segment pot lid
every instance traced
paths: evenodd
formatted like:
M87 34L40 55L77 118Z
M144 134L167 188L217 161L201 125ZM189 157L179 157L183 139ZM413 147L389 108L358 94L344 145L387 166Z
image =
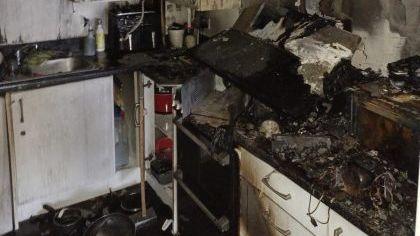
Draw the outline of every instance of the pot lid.
M117 235L122 236L135 236L135 225L128 216L116 213L108 215L104 216L93 223L86 231L85 236L113 236Z

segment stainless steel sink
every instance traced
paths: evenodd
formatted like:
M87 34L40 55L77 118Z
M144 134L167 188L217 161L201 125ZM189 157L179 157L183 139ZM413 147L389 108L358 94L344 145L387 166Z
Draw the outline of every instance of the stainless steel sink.
M97 68L94 63L91 62L82 58L74 57L70 57L66 58L54 59L45 61L39 65L35 66L31 66L29 69L31 74L36 76L49 75L61 73L67 73L83 71L88 70L92 70Z

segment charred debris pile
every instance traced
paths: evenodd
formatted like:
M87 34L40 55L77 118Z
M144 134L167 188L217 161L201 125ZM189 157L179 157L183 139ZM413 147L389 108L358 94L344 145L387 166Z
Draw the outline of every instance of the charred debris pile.
M241 111L230 115L235 115L226 126L215 127L192 115L187 119L211 139L224 140L233 140L224 135L233 135L267 154L274 162L300 169L299 173L333 204L339 205L368 226L378 232L398 233L403 235L412 233L414 229L417 185L417 176L409 176L408 171L386 158L386 150L376 150L365 146L358 135L358 114L354 111L361 103L355 92L364 87L375 87L374 92L370 92L363 100L375 99L387 101L394 96L402 94L411 96L410 105L399 103L400 106L414 114L419 113L420 56L413 57L388 64L389 77L385 77L369 69L361 70L352 66L350 61L361 40L356 36L340 28L340 22L302 14L290 10L274 11L263 4L259 4L245 10L233 28L218 35L204 43L193 52L193 57L210 67L218 74L247 94L247 98L236 105ZM229 145L233 142L215 142ZM396 126L402 125L397 118ZM220 129L233 131L223 133ZM417 150L420 141L415 141ZM409 126L408 129L419 130ZM226 150L233 147L222 147ZM399 161L404 163L402 156Z

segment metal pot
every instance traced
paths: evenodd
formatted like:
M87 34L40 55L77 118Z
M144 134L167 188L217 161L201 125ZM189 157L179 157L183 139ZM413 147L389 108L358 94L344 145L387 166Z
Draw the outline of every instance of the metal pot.
M106 215L100 218L90 225L86 231L85 230L84 236L116 236L114 235L123 236L135 236L136 228L134 223L128 216L118 213L114 213L112 214Z
M84 219L82 213L80 209L72 208L64 208L57 210L47 204L42 207L50 213L52 217L52 222L54 226L57 235L67 236L80 235L82 234L84 223Z
M141 194L137 192L132 192L122 197L120 204L121 209L127 213L136 213L140 211L141 209Z

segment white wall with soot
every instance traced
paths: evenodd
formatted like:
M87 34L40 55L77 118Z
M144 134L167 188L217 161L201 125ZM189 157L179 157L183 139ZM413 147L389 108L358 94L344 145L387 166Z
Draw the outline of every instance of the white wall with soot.
M384 74L387 74L386 64L394 61L411 56L420 54L420 0L313 0L267 0L273 7L294 7L296 1L301 1L306 7L311 14L316 13L320 15L326 15L343 19L351 19L354 33L362 37L362 43L359 50L355 54L353 61L353 65L359 68L371 68ZM214 23L212 29L207 32L209 35L213 35L217 32L231 27L239 14L225 13L226 14L208 12ZM258 0L242 0L244 6L260 1Z
M84 22L83 17L91 19L102 18L106 25L107 19L107 10L109 6L109 1L104 0L100 0L89 2L74 3L68 0L0 0L0 45L9 44L16 44L69 38L80 37L87 33L83 26ZM138 2L138 0L129 0L129 2Z
M316 13L320 15L326 15L343 19L351 19L354 33L362 37L362 44L353 59L353 65L359 68L371 68L386 75L387 73L387 64L394 61L411 56L420 54L420 0L314 0L303 0L310 13Z

